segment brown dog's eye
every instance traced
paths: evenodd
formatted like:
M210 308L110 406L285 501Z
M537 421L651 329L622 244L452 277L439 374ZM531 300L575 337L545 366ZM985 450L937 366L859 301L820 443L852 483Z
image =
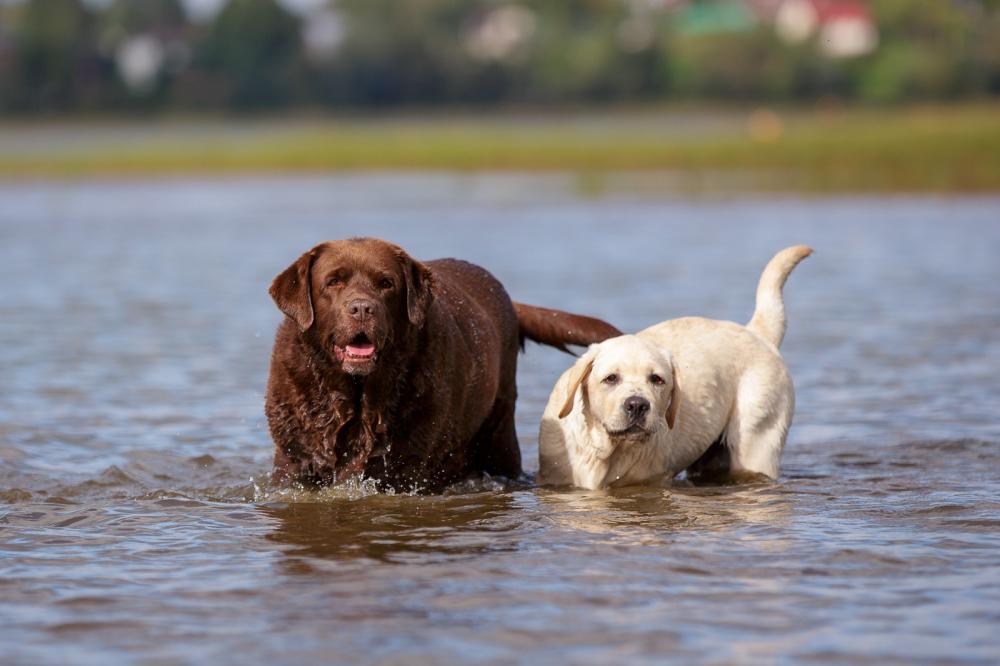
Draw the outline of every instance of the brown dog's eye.
M612 373L605 377L602 382L609 385L616 385L619 381L619 375Z
M332 287L340 285L343 282L339 276L332 276L327 279L325 287Z
M661 385L665 384L665 380L661 376L657 374L652 374L648 377L650 382L655 385Z
M388 290L393 288L394 284L392 280L388 278L383 278L379 283L379 287L384 290Z

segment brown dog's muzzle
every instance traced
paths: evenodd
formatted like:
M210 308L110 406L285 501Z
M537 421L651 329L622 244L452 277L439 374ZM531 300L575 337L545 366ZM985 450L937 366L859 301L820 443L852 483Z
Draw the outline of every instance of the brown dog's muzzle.
M356 297L348 300L341 305L336 334L333 341L334 354L341 363L345 372L352 375L361 376L369 374L375 370L379 356L389 337L384 304L370 298Z
M376 302L370 299L363 299L360 298L349 301L346 305L345 310L349 316L357 320L363 324L367 318L374 318L376 311Z

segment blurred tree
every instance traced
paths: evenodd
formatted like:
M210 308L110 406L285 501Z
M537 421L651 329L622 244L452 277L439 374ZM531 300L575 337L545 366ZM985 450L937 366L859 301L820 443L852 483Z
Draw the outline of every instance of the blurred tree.
M123 35L181 29L185 26L187 19L182 0L113 0L101 17L103 31L119 31ZM112 34L111 38L120 37Z
M11 108L15 92L14 71L14 54L13 33L11 28L15 23L15 13L12 7L0 4L0 113Z
M22 10L14 39L14 62L11 68L13 81L8 105L16 109L29 110L69 109L96 105L100 96L101 68L92 39L93 18L79 0L29 0Z
M227 106L253 109L288 105L297 99L302 83L302 58L299 20L274 0L229 0L212 23L195 61L210 76L201 83L210 87L216 87Z
M481 97L497 97L504 86L505 78L498 68L477 67L461 49L460 34L467 20L486 4L481 0L414 0L407 2L392 0L343 0L333 5L344 17L347 35L334 58L317 69L324 101L382 105L404 103L429 103Z
M836 58L817 33L792 45L780 40L768 14L750 11L767 3L734 0L330 0L322 12L307 16L305 25L278 0L228 0L207 27L188 23L183 0L111 0L93 16L84 0L20 0L12 5L0 4L0 109L161 108L169 103L184 108L267 108L318 102L331 106L370 106L497 103L554 104L672 98L802 100L835 97L882 102L1000 94L1000 0L868 0L880 33L877 48L868 54Z
M656 86L649 76L658 70L648 67L648 56L656 54L651 47L656 33L655 16L646 15L632 19L640 29L645 28L649 32L636 40L638 48L623 49L618 30L630 17L627 6L613 0L564 0L557 2L534 1L529 4L537 14L538 29L524 71L525 85L521 95L533 101L571 101L577 99L602 100L633 96Z
M772 100L814 98L842 94L848 85L839 65L824 57L812 42L787 43L780 38L771 24L755 21L745 14L717 9L712 12L690 13L670 25L673 36L666 45L665 64L670 73L671 92L679 96L698 99L761 99Z
M1000 0L993 2L994 9L976 22L976 36L973 41L972 52L973 68L975 79L974 85L977 91L995 95L1000 94Z
M967 48L972 33L969 13L956 3L937 0L875 0L871 5L880 29L881 47L869 60L859 74L858 91L863 98L878 101L891 101L904 98L923 97L943 97L954 95L967 85L966 74L963 70L969 59Z
M117 77L112 104L150 108L162 105L166 101L174 75L187 64L189 57L191 32L181 0L114 0L100 17L98 36L98 46L105 55L114 61Z
M325 100L380 104L497 101L559 102L656 96L667 89L656 44L663 17L649 13L634 17L626 4L616 0L526 0L519 2L497 2L493 0L413 0L405 3L388 0L342 0L334 5L345 16L346 36L340 49L321 69Z

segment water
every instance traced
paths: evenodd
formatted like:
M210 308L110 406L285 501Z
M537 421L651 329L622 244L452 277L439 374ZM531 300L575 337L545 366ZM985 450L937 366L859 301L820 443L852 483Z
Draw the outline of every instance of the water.
M1000 658L1000 299L1000 199L666 200L634 193L580 199L570 178L383 175L329 178L0 184L0 656L11 664L380 662L773 663L996 663ZM518 300L594 313L632 331L668 317L695 314L746 321L759 272L773 251L794 243L810 243L817 252L795 271L786 289L790 326L782 349L797 384L798 408L778 483L723 487L664 486L592 492L539 489L526 482L476 479L435 497L378 495L361 486L308 493L268 485L271 446L261 411L268 356L279 315L265 292L272 277L318 240L361 234L391 238L420 258L458 255L491 269ZM520 362L518 427L528 472L537 468L536 428L550 387L570 358L532 345Z

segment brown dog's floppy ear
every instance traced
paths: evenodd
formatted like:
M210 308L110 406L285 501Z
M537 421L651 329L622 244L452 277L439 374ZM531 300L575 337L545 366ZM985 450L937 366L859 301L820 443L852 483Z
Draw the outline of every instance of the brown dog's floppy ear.
M274 279L269 289L269 293L279 309L287 316L296 321L301 331L306 331L312 326L314 319L314 314L311 296L311 267L314 259L318 252L319 245L303 255Z
M667 409L666 418L668 429L673 429L675 424L680 400L680 393L677 378L676 367L672 365L672 388L670 396L670 401Z
M430 270L423 264L413 259L401 248L397 248L396 255L402 266L406 290L408 320L416 327L422 326L426 319L426 315L432 299L432 290L433 282Z
M570 384L565 403L559 413L559 419L565 418L573 409L576 394L580 387L586 383L592 371L596 353L592 354L588 352L585 356L580 358L574 367L570 376ZM590 358L586 359L589 354Z

